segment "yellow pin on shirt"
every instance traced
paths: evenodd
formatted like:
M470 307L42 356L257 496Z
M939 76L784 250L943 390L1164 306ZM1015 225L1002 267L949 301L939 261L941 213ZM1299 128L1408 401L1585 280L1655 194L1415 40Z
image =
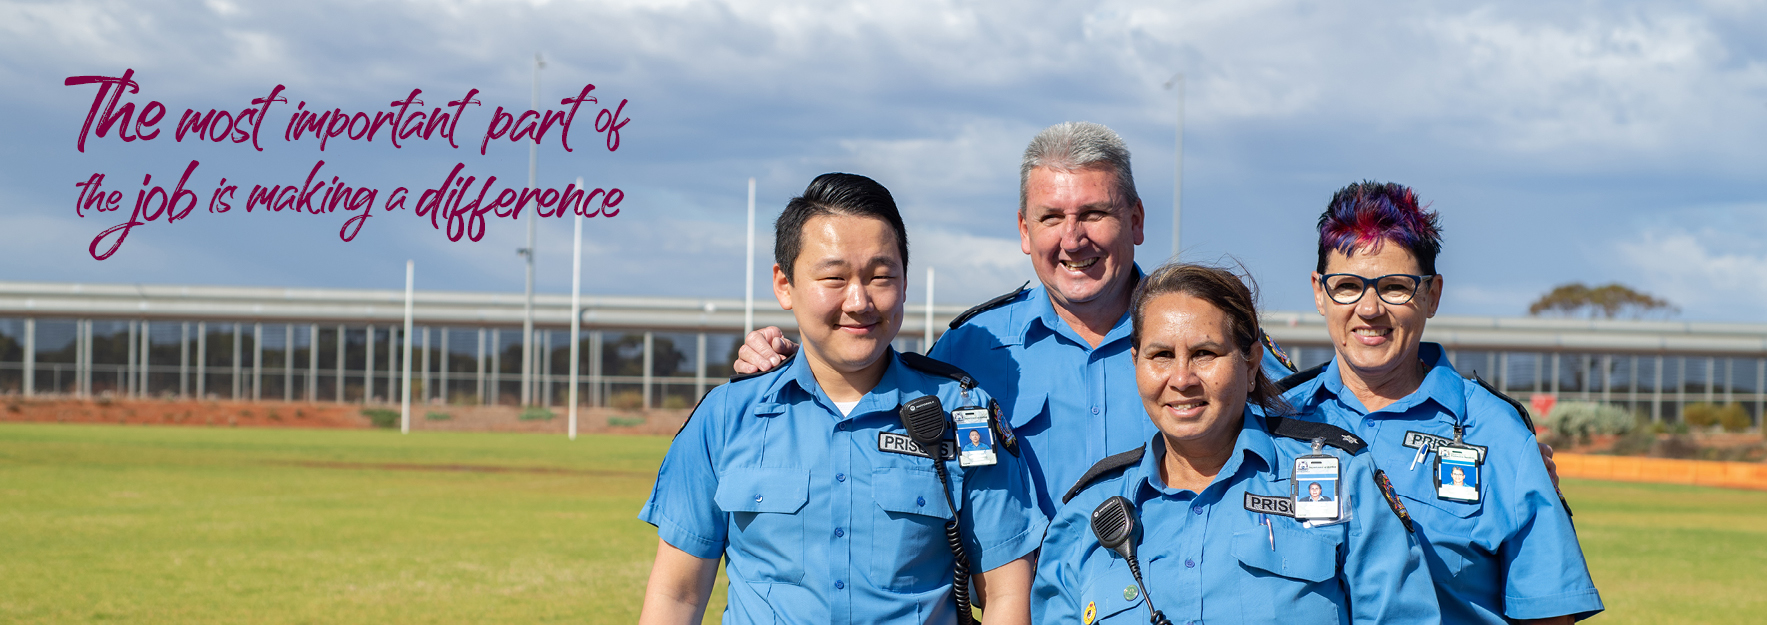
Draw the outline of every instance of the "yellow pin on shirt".
M1096 607L1095 602L1091 602L1089 601L1083 613L1083 621L1084 625L1091 625L1095 619L1096 613Z

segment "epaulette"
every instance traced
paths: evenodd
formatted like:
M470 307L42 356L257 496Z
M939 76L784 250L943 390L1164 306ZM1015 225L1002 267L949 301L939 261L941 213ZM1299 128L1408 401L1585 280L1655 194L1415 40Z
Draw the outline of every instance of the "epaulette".
M1535 432L1535 427L1528 410L1523 404L1495 388L1479 377L1475 373L1473 379L1477 384L1501 400L1515 408L1530 433Z
M1278 393L1286 393L1290 390L1314 379L1318 377L1331 362L1327 362L1306 370L1285 377L1276 383Z
M1090 484L1106 474L1137 464L1141 461L1146 448L1145 444L1132 450L1109 456L1100 461L1087 470L1062 498L1062 503L1065 504L1084 490Z
M949 329L955 330L968 320L981 313L1002 306L1011 301L1019 295L1027 290L1029 280L1015 290L987 301L969 309L960 314L950 322Z
M904 364L911 368L922 372L949 378L958 382L963 389L974 389L978 384L968 373L953 365L915 352L903 352L898 355Z
M1357 436L1348 431L1328 423L1291 418L1270 416L1266 418L1266 425L1270 435L1308 441L1318 438L1323 439L1324 443L1344 450L1352 454L1359 453L1366 448L1366 443Z
M762 370L744 374L734 374L729 378L729 382L736 382L753 378L790 366L792 359L796 357L796 352L792 356L783 361L777 366L770 369Z

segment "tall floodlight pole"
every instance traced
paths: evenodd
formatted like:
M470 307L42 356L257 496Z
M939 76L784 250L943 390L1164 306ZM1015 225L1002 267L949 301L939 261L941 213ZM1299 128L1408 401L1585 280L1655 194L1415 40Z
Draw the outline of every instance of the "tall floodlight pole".
M1183 73L1179 73L1165 83L1165 88L1170 89L1176 86L1177 93L1176 118L1176 146L1172 234L1172 260L1177 260L1181 247L1181 201L1183 181L1183 151L1185 90Z
M412 343L414 302L414 260L407 260L404 318L404 327L402 367L401 434L408 434L410 422L411 404L411 385L412 369L411 362L413 347Z
M755 217L755 199L756 181L751 176L748 180L747 234L745 272L744 338L754 330L754 293Z
M569 385L569 440L575 440L578 421L579 348L581 325L580 281L581 277L581 257L582 215L573 215L574 227L572 292L571 307ZM583 180L580 176L577 180L578 189L583 187Z
M532 214L525 217L527 224L527 242L523 252L526 262L524 317L522 341L521 404L525 406L532 404L534 383L533 377L534 291L534 265L536 229L537 218ZM532 110L539 110L540 71L545 65L540 54L536 53L534 59L532 95ZM537 188L537 158L538 136L531 137L528 189Z
M927 279L925 323L923 354L929 354L934 340L934 269L930 265L927 269Z

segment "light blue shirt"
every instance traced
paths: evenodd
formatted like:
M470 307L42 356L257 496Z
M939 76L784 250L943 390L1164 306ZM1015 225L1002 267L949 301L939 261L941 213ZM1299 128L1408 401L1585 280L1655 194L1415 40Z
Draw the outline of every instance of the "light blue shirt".
M1591 579L1572 524L1541 461L1536 440L1512 405L1456 372L1439 344L1422 343L1420 357L1430 368L1419 390L1373 413L1345 388L1335 359L1315 378L1284 395L1301 412L1354 432L1368 441L1375 463L1384 470L1416 523L1447 623L1502 623L1507 619L1532 619L1574 614L1583 619L1604 609ZM1433 477L1434 452L1412 467L1418 448L1404 446L1410 432L1453 440L1455 423L1464 423L1463 442L1486 451L1478 480L1479 502L1467 503L1437 498Z
M929 355L962 368L995 394L1020 440L1036 487L1038 506L1047 515L1052 514L1062 496L1089 467L1107 456L1141 446L1156 432L1142 405L1136 382L1130 341L1131 317L1126 311L1095 349L1057 315L1044 285L1021 292L1004 304L980 313L940 337ZM1292 373L1266 351L1263 365L1273 381Z
M929 457L898 452L906 435L897 410L906 400L936 394L947 411L968 405L987 406L988 397L979 389L969 390L967 402L955 381L909 368L892 349L883 378L845 418L817 384L805 358L795 358L778 370L723 385L709 393L672 443L639 518L656 526L661 539L696 558L725 558L729 587L724 623L954 623L953 558L943 527L952 514ZM1024 463L997 446L998 464L964 468L954 459L946 461L963 541L974 572L991 570L1033 552L1045 527L1045 517L1036 509ZM949 426L945 445L955 448Z
M1061 509L1052 521L1040 554L1032 597L1034 623L1148 623L1150 611L1122 556L1100 545L1090 527L1090 513L1110 496L1121 495L1135 503L1142 529L1136 555L1154 607L1175 623L1439 623L1436 599L1419 546L1379 492L1367 452L1353 455L1329 446L1324 451L1340 458L1341 493L1349 496L1350 519L1346 522L1309 528L1290 517L1251 511L1246 494L1288 498L1295 457L1312 453L1310 442L1268 435L1263 419L1249 409L1230 458L1201 494L1164 485L1159 468L1166 451L1163 437L1155 436L1139 463L1092 484ZM1096 621L1086 619L1089 605Z

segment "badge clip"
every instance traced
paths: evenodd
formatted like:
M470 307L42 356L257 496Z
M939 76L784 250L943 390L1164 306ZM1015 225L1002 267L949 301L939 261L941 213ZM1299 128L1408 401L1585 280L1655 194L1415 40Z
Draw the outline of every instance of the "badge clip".
M1469 503L1475 503L1480 500L1481 460L1478 450L1463 443L1463 427L1456 425L1453 443L1436 445L1436 456L1433 479L1439 499Z

